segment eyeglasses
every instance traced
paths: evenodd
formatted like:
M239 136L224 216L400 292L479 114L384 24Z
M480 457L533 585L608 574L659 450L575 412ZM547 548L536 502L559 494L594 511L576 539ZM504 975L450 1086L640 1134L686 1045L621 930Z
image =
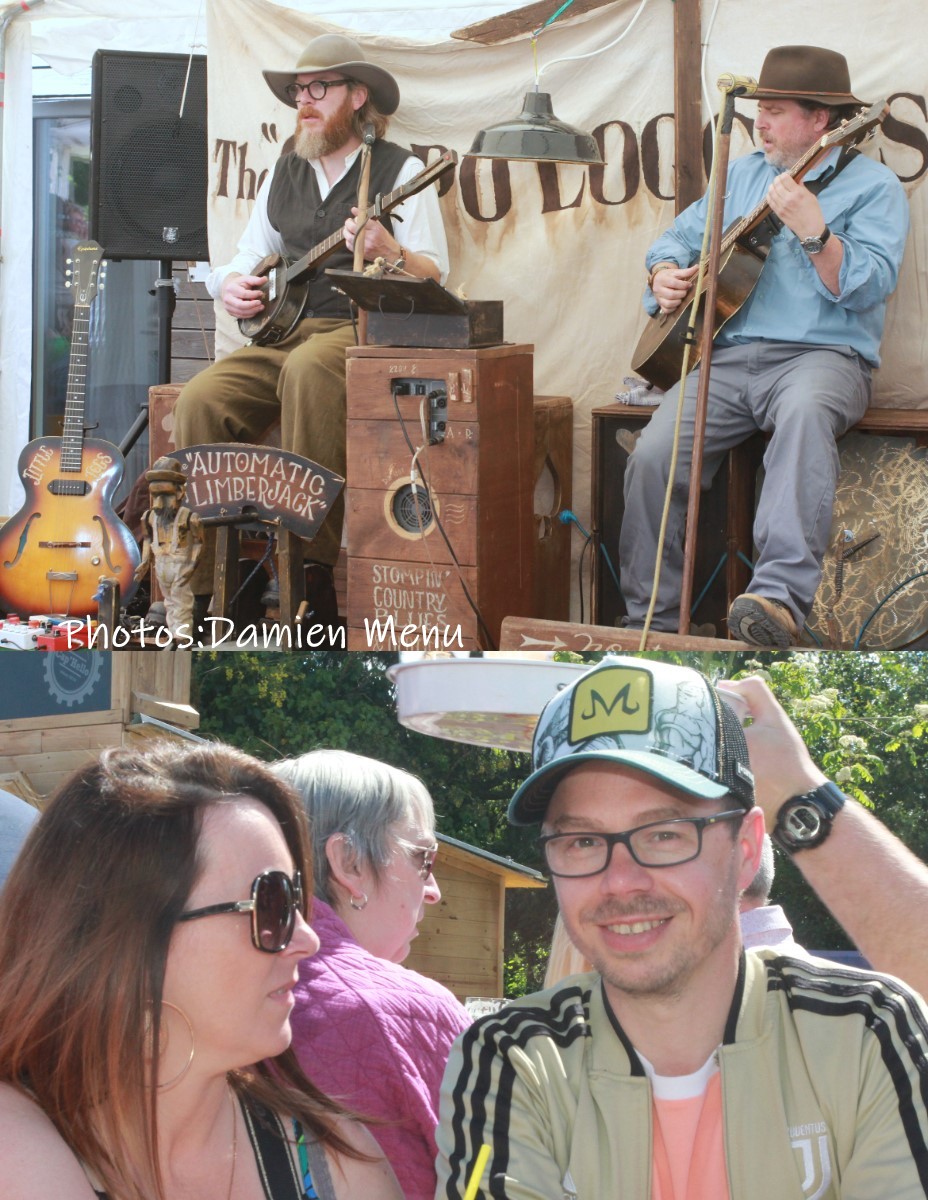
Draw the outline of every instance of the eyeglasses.
M427 880L432 872L439 849L439 845L435 843L428 847L423 847L399 837L398 842L411 858L420 860L420 864L417 869L418 873L423 880Z
M680 865L698 857L701 851L703 831L721 821L743 819L746 810L740 808L701 818L680 818L646 824L622 833L575 832L542 836L539 840L548 869L552 876L571 878L587 877L603 872L609 865L615 845L624 844L634 861L643 867L660 868Z
M299 99L302 93L307 93L312 100L322 101L326 96L328 89L334 87L348 85L351 81L347 79L339 79L337 80L313 80L308 83L295 82L286 86L285 91L289 98L295 101Z
M275 953L283 951L290 943L295 925L297 911L303 912L303 891L300 873L296 872L291 880L283 871L264 871L253 881L250 900L221 903L181 913L178 920L182 922L225 913L251 913L251 936L254 947L262 952Z

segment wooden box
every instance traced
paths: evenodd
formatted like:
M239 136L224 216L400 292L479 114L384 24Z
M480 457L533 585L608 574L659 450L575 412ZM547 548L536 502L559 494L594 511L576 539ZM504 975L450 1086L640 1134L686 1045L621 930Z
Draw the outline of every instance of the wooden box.
M503 344L503 301L465 301L465 311L458 313L424 313L407 316L395 313L372 311L368 313L367 340L369 345L403 347L471 348Z
M447 648L494 648L503 616L531 613L533 598L533 523L534 455L532 347L522 345L466 350L423 349L400 354L394 349L367 346L348 349L347 446L348 643L350 649ZM417 463L415 492L410 484L413 457ZM441 440L426 446L429 429Z

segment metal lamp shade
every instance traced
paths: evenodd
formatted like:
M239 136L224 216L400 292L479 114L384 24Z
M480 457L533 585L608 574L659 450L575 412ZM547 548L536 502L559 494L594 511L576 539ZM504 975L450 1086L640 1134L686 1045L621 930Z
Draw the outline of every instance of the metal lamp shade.
M550 93L531 91L526 94L522 112L514 119L500 123L477 133L468 156L501 159L603 165L603 159L593 136L557 119L552 110Z

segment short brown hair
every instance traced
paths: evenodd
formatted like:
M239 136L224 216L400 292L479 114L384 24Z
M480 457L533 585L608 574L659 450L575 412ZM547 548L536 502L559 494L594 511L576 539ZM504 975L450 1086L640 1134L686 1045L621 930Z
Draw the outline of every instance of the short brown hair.
M156 1093L149 1064L159 1057L162 990L171 935L201 870L199 843L203 812L217 802L251 798L265 805L279 824L295 865L312 891L311 862L304 811L289 787L253 758L226 745L162 742L144 748L107 750L97 762L79 770L58 790L29 834L0 897L0 1080L31 1094L75 1153L99 1178L108 1194L123 1200L152 1200L163 1195L158 1163ZM268 1063L253 1064L229 1076L237 1094L298 1118L308 1130L342 1153L354 1154L335 1129L334 1116L342 1111L309 1082L290 1049Z

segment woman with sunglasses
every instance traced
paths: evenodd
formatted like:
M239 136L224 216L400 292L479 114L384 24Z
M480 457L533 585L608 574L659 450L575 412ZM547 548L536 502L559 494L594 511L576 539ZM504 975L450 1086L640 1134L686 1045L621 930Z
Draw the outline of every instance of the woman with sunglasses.
M317 750L273 767L303 798L313 834L315 894L312 920L322 946L317 955L301 963L293 1016L294 1050L313 1083L372 1121L370 1128L391 1163L408 1200L432 1200L436 1187L434 1130L437 1122L440 1083L452 1041L471 1021L465 1009L444 986L399 965L407 956L426 907L441 900L432 869L437 851L433 802L422 782L406 772L373 759L338 750Z
M292 793L260 763L225 746L164 743L141 750L112 750L71 778L50 802L28 837L0 898L0 1198L10 1200L57 1196L69 1200L331 1200L403 1200L393 1173L370 1134L307 1079L290 1048L290 1016L299 963L316 951L319 942L306 920L302 886L312 880L304 815Z

